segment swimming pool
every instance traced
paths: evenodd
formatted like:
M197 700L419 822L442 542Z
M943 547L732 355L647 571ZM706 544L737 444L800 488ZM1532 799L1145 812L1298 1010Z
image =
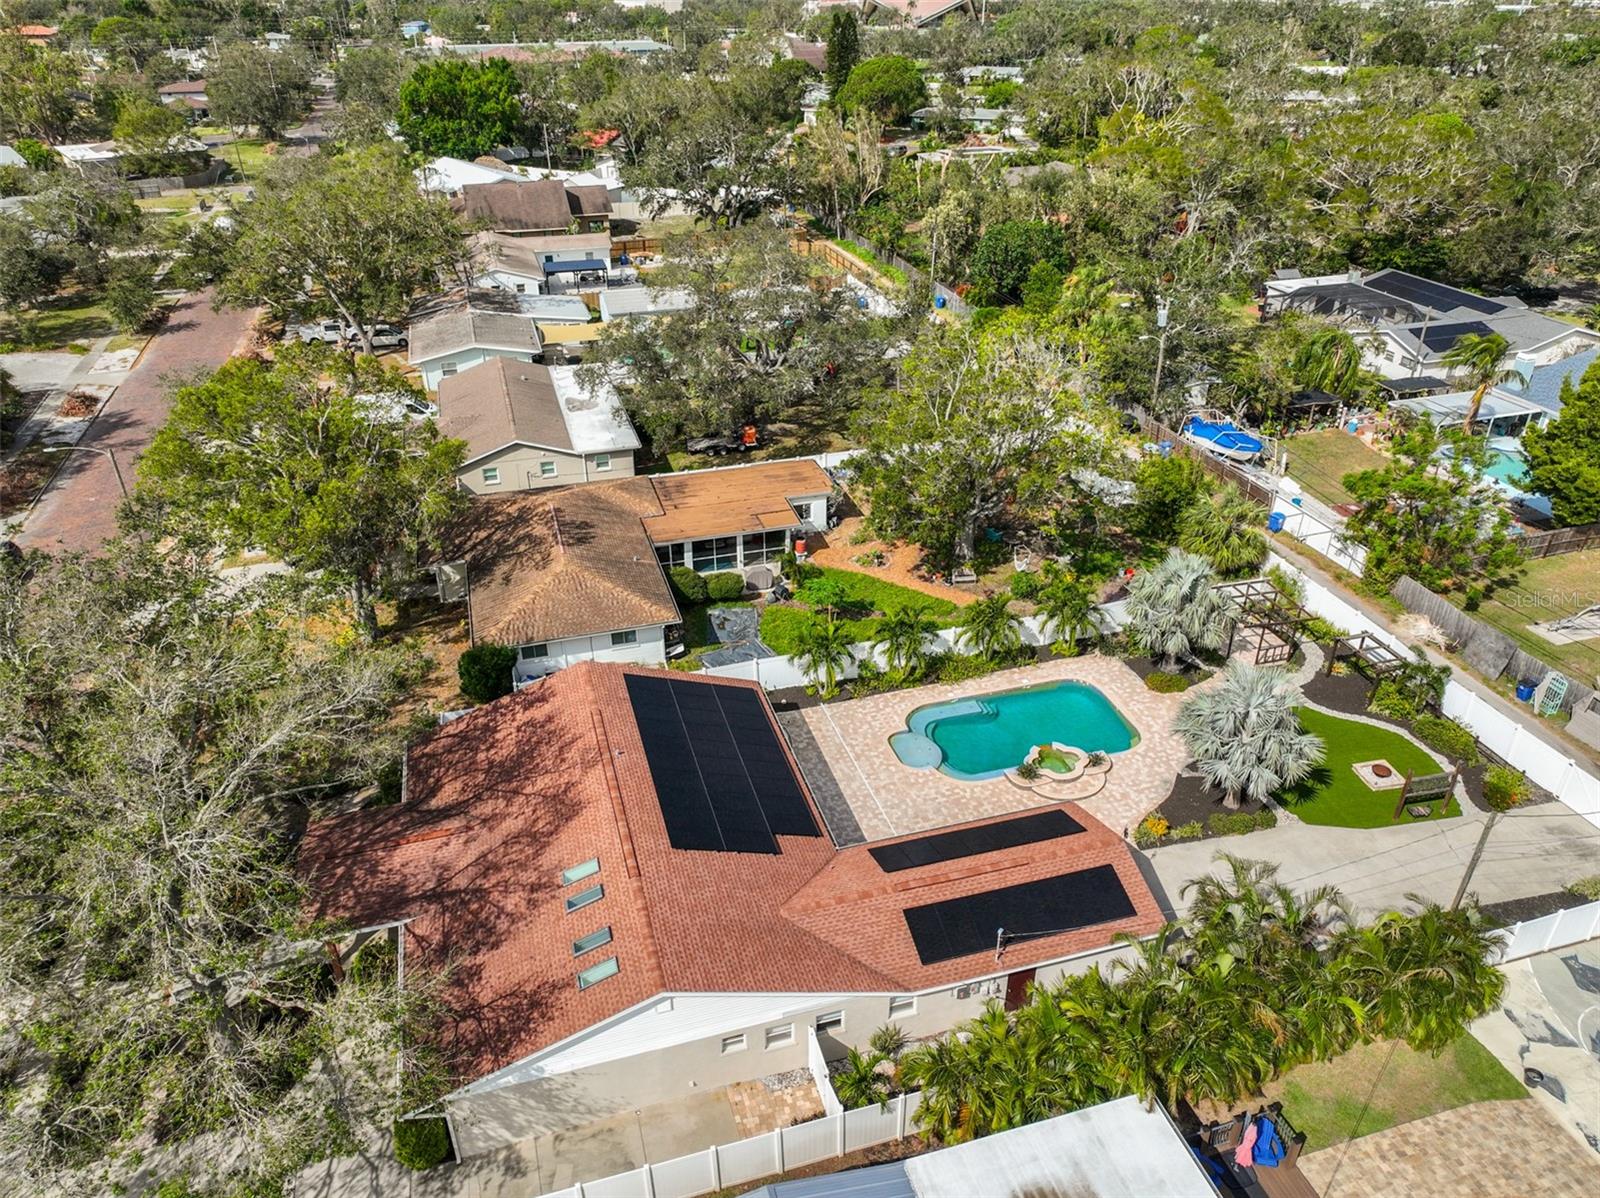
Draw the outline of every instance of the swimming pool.
M1500 448L1491 448L1489 452L1489 457L1483 473L1513 492L1520 493L1526 488L1526 460L1520 453Z
M964 781L993 778L1022 763L1034 746L1054 741L1092 752L1122 752L1137 743L1138 734L1100 690L1090 685L1070 680L924 706L913 711L907 719L907 729L890 737L890 744L900 761L915 768L937 767L944 774Z

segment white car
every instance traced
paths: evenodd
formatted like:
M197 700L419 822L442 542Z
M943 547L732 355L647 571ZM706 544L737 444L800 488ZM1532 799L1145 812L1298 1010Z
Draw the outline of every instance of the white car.
M407 347L409 343L406 331L388 324L378 324L372 327L371 343L374 352ZM360 350L362 343L359 329L349 325L343 330L344 341L349 348Z
M434 419L439 416L439 407L434 403L411 392L367 393L356 397L369 419L387 422Z
M325 320L323 321L304 323L293 326L288 335L303 343L319 342L326 344L338 344L344 336L344 326L339 320Z

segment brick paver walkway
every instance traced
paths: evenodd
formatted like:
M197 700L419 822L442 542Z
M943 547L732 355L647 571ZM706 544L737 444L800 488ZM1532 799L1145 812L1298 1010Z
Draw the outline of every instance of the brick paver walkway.
M133 487L135 462L163 424L172 404L172 381L221 365L241 345L255 312L232 309L212 311L210 290L184 297L149 344L138 366L121 384L80 441L81 446L112 450L129 487ZM71 453L14 538L24 547L57 550L93 549L116 531L115 511L121 496L112 462L100 453Z
M1324 1198L1552 1198L1591 1198L1600 1191L1600 1156L1583 1148L1536 1102L1524 1099L1477 1103L1436 1114L1302 1157L1299 1167Z
M836 842L849 845L1042 806L1048 801L1005 780L962 781L931 769L917 769L901 764L889 744L889 736L904 729L910 711L929 704L1067 679L1090 683L1103 692L1140 734L1139 744L1113 756L1113 767L1103 790L1080 805L1117 833L1129 828L1166 797L1188 757L1186 746L1171 730L1172 718L1185 695L1162 695L1148 690L1131 668L1115 658L1096 654L1003 671L963 683L926 686L778 715Z

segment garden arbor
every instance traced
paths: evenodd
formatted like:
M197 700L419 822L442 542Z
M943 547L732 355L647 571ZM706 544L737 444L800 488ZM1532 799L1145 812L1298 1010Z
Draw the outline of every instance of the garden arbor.
M1239 632L1255 633L1255 665L1283 664L1291 659L1304 627L1313 617L1299 602L1281 592L1268 578L1255 578L1237 582L1220 584L1214 588L1217 593L1226 597L1233 615L1224 656L1231 656Z

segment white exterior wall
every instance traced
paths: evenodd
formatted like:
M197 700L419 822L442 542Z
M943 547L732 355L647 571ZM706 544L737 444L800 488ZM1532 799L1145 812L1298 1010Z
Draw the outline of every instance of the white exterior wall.
M519 659L515 669L515 677L519 682L535 679L581 661L593 661L637 664L660 667L666 663L664 626L657 626L633 629L637 639L632 643L613 645L610 632L548 642L548 655L541 658Z
M543 275L524 274L502 267L495 267L478 275L472 280L475 287L508 291L521 294L537 295L543 292Z
M419 363L424 388L431 392L436 390L448 367L454 366L454 373L461 373L492 358L503 357L524 362L533 362L536 356L530 351L517 351L488 347L471 347Z
M475 494L498 494L630 477L635 473L633 451L626 449L604 454L580 454L542 447L517 444L475 460L457 473L458 482L467 490ZM484 480L484 469L498 470L498 482L491 483ZM609 466L601 470L599 463L600 457L609 457ZM543 466L546 461L554 464L554 473L546 473Z
M692 994L661 997L572 1039L555 1050L475 1082L449 1100L450 1116L463 1157L478 1154L515 1140L579 1126L623 1111L777 1073L808 1068L807 1031L823 1013L843 1012L844 1026L837 1034L819 1034L820 1049L829 1061L844 1056L850 1047L864 1047L873 1030L889 1022L889 1001L895 995L722 995ZM938 1035L979 1014L987 1001L1005 997L1005 972L985 981L916 994L916 1011L893 1020L914 1039ZM1037 981L1047 984L1062 976L1106 964L1129 950L1119 947L1037 968ZM792 1023L794 1038L780 1047L765 1048L766 1030ZM744 1048L723 1052L723 1038L743 1034Z

